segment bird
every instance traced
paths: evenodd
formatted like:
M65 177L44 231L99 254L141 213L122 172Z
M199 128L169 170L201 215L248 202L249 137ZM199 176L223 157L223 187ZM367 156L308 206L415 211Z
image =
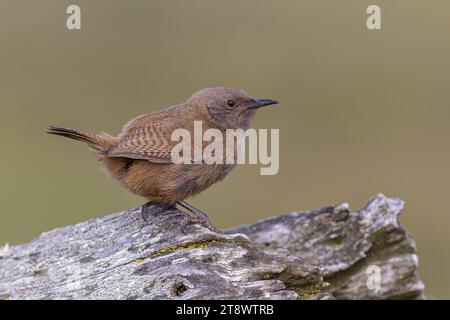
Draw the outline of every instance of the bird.
M194 163L174 163L170 154L177 141L172 141L171 136L173 131L180 128L193 132L194 121L201 121L203 129L216 129L225 134L226 129L248 129L257 109L269 105L278 104L277 100L255 98L244 91L234 88L214 87L199 90L182 103L137 116L126 123L117 137L106 133L94 134L60 125L50 125L47 129L47 133L85 142L99 161L102 171L113 180L117 181L131 192L148 200L142 207L142 213L144 218L153 204L172 208L179 205L195 216L181 223L183 229L188 223L199 223L215 231L221 231L211 223L207 214L186 202L185 199L198 194L226 177L237 164L231 163L218 164Z

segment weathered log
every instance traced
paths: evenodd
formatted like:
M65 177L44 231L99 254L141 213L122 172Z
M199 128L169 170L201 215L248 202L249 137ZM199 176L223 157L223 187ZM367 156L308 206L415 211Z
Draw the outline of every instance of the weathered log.
M0 299L334 299L360 299L423 298L424 286L417 273L418 259L412 237L397 222L404 201L379 194L372 198L365 208L351 213L346 203L307 212L295 212L227 230L224 234L219 234L199 225L190 225L186 234L180 231L180 222L186 214L178 210L152 206L147 221L142 218L140 207L47 232L30 243L6 248L0 252Z

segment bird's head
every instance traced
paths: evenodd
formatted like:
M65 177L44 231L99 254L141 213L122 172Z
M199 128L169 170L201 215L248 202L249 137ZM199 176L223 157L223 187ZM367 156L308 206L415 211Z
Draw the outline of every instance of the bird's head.
M222 129L249 128L251 118L254 116L256 110L261 107L278 103L278 101L270 99L258 99L251 96L245 92L234 88L215 87L203 89L195 93L189 98L188 103L200 109L209 120L216 126Z

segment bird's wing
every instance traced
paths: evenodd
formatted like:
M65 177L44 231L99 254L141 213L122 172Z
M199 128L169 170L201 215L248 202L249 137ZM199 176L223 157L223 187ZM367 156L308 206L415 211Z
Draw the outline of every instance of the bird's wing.
M171 142L171 133L176 129L173 124L161 123L152 123L129 128L121 134L119 142L116 147L108 152L108 156L113 157L122 157L146 160L157 163L171 163L171 150L178 142Z

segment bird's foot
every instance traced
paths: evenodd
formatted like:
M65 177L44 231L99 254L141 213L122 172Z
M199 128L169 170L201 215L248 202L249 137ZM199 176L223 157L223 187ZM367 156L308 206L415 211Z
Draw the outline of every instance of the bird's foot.
M186 230L187 226L193 224L197 224L202 226L216 233L222 234L224 232L223 231L219 229L212 224L209 219L200 218L196 216L186 215L183 219L180 224L180 228L183 234L189 234Z
M148 218L147 218L151 213L151 212L150 208L153 206L157 207L157 209L161 209L165 210L172 209L176 209L176 206L171 204L164 205L151 201L150 201L141 206L141 213L142 219L146 222L148 222ZM156 212L158 211L160 210L156 210Z
M183 233L186 234L185 229L187 225L192 224L199 224L212 231L216 233L221 233L222 235L223 231L214 226L206 213L196 208L184 201L178 201L177 203L182 207L194 214L194 216L187 215L180 224L180 228Z

